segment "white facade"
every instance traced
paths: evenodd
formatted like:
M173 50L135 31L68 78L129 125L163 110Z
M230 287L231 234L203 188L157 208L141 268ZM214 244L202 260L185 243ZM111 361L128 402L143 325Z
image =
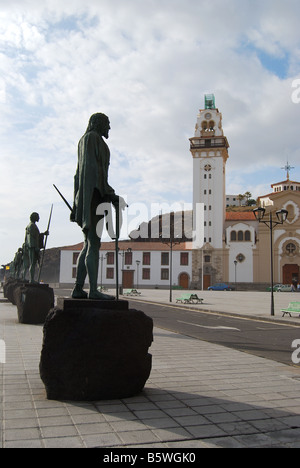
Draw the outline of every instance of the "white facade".
M180 286L187 282L185 286L189 287L192 275L192 251L188 244L184 243L177 245L173 247L172 256L172 277L171 274L171 252L169 248L164 245L163 249L160 249L160 243L151 243L135 242L125 243L119 242L120 251L118 260L119 276L119 284L122 285L123 272L128 273L132 281L131 287L140 288L169 288L172 281L172 286ZM98 282L99 286L115 288L116 274L115 253L113 243L102 243L103 248L99 251L99 261ZM60 285L71 285L75 283L76 273L76 264L78 256L80 252L79 248L61 250L60 267ZM128 258L126 253L129 245L131 246L131 254Z
M245 196L241 200L239 195L228 195L227 193L226 198L226 207L233 206L246 206L247 202L247 200Z
M226 230L226 238L227 240L226 245L229 250L229 282L253 282L253 249L255 249L255 228L244 223L240 222L230 226Z
M224 174L223 160L220 151L203 152L201 156L193 158L194 184L194 198L193 205L195 210L197 203L203 204L204 208L204 243L208 242L215 248L221 248L222 244L224 220L224 195L225 185L223 180Z
M61 250L60 257L60 275L59 280L60 284L69 284L74 283L73 272L73 266L74 268L73 260L73 256L76 252L77 251L67 250Z

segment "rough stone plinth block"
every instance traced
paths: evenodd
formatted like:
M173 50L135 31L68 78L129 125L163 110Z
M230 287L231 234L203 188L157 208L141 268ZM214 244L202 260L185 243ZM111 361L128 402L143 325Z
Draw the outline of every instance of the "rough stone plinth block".
M45 284L34 284L28 283L26 284L22 284L16 287L14 295L18 313L18 319L20 323L27 324L44 324L46 318L49 312L54 306L54 290Z
M137 394L142 391L151 371L152 357L148 352L153 339L153 323L152 319L139 310L128 309L128 301L112 301L74 300L65 302L64 310L57 307L51 310L44 325L44 336L40 362L40 375L45 386L48 399L65 400L94 400L126 398Z
M3 289L3 293L4 297L8 299L13 305L16 305L16 299L15 292L17 288L21 285L25 284L26 282L20 279L9 278L4 284Z

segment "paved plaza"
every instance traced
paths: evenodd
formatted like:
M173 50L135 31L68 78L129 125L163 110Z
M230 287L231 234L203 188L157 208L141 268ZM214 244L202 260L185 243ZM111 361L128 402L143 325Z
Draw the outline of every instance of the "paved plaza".
M300 366L289 366L228 348L191 338L162 329L154 328L154 341L150 349L153 362L151 375L142 393L132 398L89 402L80 402L47 400L44 386L39 375L39 364L43 329L42 325L25 325L18 322L16 307L3 299L0 294L0 343L5 346L5 362L0 363L1 383L0 391L1 403L0 411L1 417L1 448L91 448L95 447L118 448L185 448L300 447ZM204 304L195 308L243 315L248 318L258 316L266 320L270 320L269 294L233 292L225 293L203 291L197 294L204 298ZM296 293L277 293L275 297L276 316L271 320L299 324L299 340L300 336L300 319L286 317L282 319L279 310L291 300L297 300ZM169 300L168 291L143 290L140 298L144 300L165 303ZM173 291L174 306L180 293Z

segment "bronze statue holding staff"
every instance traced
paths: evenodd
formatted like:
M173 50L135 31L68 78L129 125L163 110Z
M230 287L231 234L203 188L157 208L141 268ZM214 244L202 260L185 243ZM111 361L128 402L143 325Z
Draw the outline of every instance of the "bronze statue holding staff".
M30 283L36 283L35 278L35 274L36 264L40 262L40 249L44 249L44 236L50 235L48 230L41 234L36 224L39 220L39 213L33 212L30 216L30 222L27 226L25 230L25 240L23 246L23 254L27 260L24 264L24 278L25 280L26 270L29 266L29 279Z
M110 161L110 152L108 147L103 138L108 139L109 136L110 124L108 117L101 113L96 113L90 117L88 126L86 131L78 143L78 163L76 173L74 179L74 200L71 215L71 220L77 223L82 229L84 236L84 244L77 261L77 270L76 283L72 293L72 298L84 298L108 300L114 299L114 297L101 293L97 289L97 285L99 261L99 251L101 244L101 239L99 231L99 221L103 220L103 215L96 215L97 207L101 204L112 203L116 210L123 210L127 205L123 198L116 195L114 189L108 184L108 172ZM90 288L88 295L83 289L86 277L88 276Z

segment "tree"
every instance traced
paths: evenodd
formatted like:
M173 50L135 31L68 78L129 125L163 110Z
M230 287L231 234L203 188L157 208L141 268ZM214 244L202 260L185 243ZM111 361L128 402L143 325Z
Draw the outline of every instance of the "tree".
M247 205L249 200L252 196L252 195L248 190L247 192L245 192L244 196L247 200Z
M239 202L239 206L241 206L241 202L245 197L245 195L241 194L240 193L237 197L237 198Z

